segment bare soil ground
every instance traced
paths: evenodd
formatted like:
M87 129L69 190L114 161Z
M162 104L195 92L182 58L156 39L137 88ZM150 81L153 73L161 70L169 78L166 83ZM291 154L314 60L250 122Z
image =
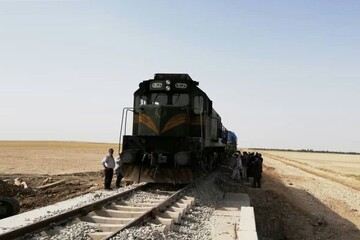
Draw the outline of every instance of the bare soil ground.
M343 184L347 186L355 189L360 191L360 155L337 154L321 153L292 152L279 151L261 151L262 154L273 159L275 159L288 165L293 166L309 173L324 177Z
M117 145L113 144L74 142L44 142L30 141L26 142L12 141L0 141L0 179L1 180L0 196L11 197L16 197L20 203L20 211L22 212L68 199L93 191L103 187L103 175L101 161L106 154L111 146L117 152ZM66 181L56 186L44 189L38 189L47 178L47 184L62 180ZM29 188L27 189L13 185L16 178L19 178L27 184Z
M276 151L260 151L264 154L273 156L288 160L293 161L319 169L330 172L336 172L336 173L355 178L360 177L360 155L350 154L321 153L305 152Z
M0 141L0 175L5 174L46 174L53 175L97 171L102 168L101 163L102 158L106 155L109 148L114 148L116 155L118 151L118 144L75 142L47 142L29 141L25 142L13 141Z
M14 197L20 202L20 212L28 211L33 209L51 204L85 194L86 193L95 191L103 187L103 174L101 170L96 172L88 172L71 174L55 175L50 176L48 175L13 174L3 174L0 178L0 196L5 197ZM61 180L65 180L65 182L55 186L43 189L39 188L46 179L47 184L53 183ZM25 189L21 186L17 186L13 184L16 177L26 182L29 188Z
M355 177L347 185L337 176L344 177L339 173L334 179L334 174L326 175L329 173L298 162L277 156L268 155L264 159L263 185L261 189L249 189L252 204L255 208L257 227L261 239L359 239L360 215L360 194L356 187ZM116 144L81 143L75 142L0 142L0 180L6 180L7 182L0 181L0 196L16 196L20 202L22 212L74 197L101 188L103 183L102 167L100 162L111 146L117 151ZM36 189L42 185L45 179L48 179L48 183L66 179L65 183L46 189ZM26 189L12 185L13 181L18 177L26 182L30 189Z
M359 191L341 184L336 181L313 174L302 170L275 159L264 157L263 185L261 189L250 189L249 192L253 207L254 205L258 231L260 235L260 239L353 239L360 239L360 213Z

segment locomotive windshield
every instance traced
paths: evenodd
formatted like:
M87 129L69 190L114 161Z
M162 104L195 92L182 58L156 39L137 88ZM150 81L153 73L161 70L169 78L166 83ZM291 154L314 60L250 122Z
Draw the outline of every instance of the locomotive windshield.
M135 96L135 108L137 108L144 105L152 105L150 104L159 105L164 105L183 106L188 106L190 102L190 99L189 94L183 93L175 93L171 94L163 93L152 93L149 98L147 95Z
M172 95L172 105L179 106L185 106L189 104L189 96L188 94L184 94L176 93Z
M151 96L151 104L160 105L167 105L168 103L168 98L167 94L163 93L153 93Z

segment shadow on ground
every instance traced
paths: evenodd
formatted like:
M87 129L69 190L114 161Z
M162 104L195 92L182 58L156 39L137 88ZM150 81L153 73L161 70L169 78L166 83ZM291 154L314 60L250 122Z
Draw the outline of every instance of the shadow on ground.
M322 203L316 198L306 191L285 185L273 175L268 173L274 169L269 168L265 168L262 181L264 187L260 189L248 189L252 205L255 211L256 222L259 239L267 240L296 239L318 239L355 240L360 239L360 230L351 222L345 219ZM322 209L318 212L310 212L300 207L299 201L305 198L314 206L310 209ZM293 199L296 195L298 199Z

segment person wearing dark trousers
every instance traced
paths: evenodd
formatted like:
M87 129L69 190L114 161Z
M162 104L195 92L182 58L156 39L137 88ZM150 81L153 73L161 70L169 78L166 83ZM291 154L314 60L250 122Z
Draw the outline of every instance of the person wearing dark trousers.
M249 157L247 153L248 152L243 152L243 154L241 158L242 162L242 173L243 179L248 181L248 174L247 176L248 171L249 161Z
M104 183L104 187L106 190L110 190L112 189L111 186L112 179L115 165L115 162L113 156L114 151L111 147L108 151L108 154L104 157L102 161L102 165L104 166L104 172L105 178Z
M253 178L254 176L253 183L253 187L257 188L261 188L261 161L259 157L255 157L253 163L252 162L253 172Z
M119 188L120 186L121 181L123 177L122 172L122 162L120 156L115 160L116 167L115 165L116 182L115 184L116 188Z

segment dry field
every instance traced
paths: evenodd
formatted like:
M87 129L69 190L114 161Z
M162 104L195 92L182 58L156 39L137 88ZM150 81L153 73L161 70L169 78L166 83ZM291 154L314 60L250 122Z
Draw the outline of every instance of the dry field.
M264 156L264 170L261 189L253 189L249 191L255 211L258 229L262 236L274 239L338 239L342 240L359 239L360 213L359 184L360 156L332 154L302 153L265 151L261 151ZM90 143L78 142L10 142L0 141L0 179L8 182L8 188L0 187L0 195L9 196L15 196L19 200L22 212L81 195L88 192L103 188L103 174L100 162L111 146L117 152L117 144ZM53 182L66 179L65 183L52 188L37 189L50 174ZM11 185L18 176L28 184L28 189Z
M109 148L112 147L117 153L118 145L116 144L93 143L79 142L64 142L28 141L24 142L18 141L0 141L0 175L7 174L47 174L52 175L83 172L90 172L102 170L101 160L106 155Z
M353 177L352 176L360 178L360 155L341 154L321 153L294 152L276 151L261 151L263 152L275 156L294 161L310 166L326 171L333 172L347 176Z
M360 155L310 153L277 151L258 151L263 154L264 176L262 190L254 193L250 192L253 200L257 219L277 218L286 238L276 236L272 239L335 239L339 240L360 239L360 170ZM259 231L267 233L266 221L259 225Z
M118 144L74 142L26 141L0 141L0 184L2 180L10 183L0 188L0 196L15 197L20 202L21 212L27 211L32 209L54 203L81 195L88 192L94 191L103 187L103 168L101 164L102 158L106 155L109 148L113 148L117 152ZM63 184L58 185L54 187L43 189L37 189L37 187L42 186L47 179L49 184L60 180L66 180ZM15 178L19 178L27 184L29 188L27 189L13 185Z
M341 154L323 153L292 152L280 151L259 151L265 156L267 156L292 166L297 167L307 172L322 176L350 187L360 190L360 155Z

